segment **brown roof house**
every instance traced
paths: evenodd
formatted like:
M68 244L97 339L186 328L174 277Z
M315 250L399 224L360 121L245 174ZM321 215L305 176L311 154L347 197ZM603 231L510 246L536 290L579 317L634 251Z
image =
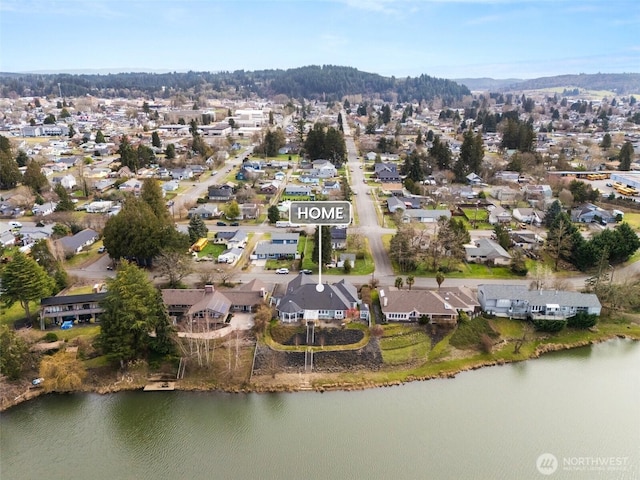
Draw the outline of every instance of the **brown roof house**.
M480 306L473 293L467 287L452 287L435 290L400 290L395 287L389 287L379 290L380 305L385 320L389 322L417 322L422 317L427 317L430 324L455 324L458 319L459 312L462 311L468 314L472 314L478 310Z
M229 314L234 311L252 312L255 306L261 303L266 299L267 293L266 285L259 280L255 279L234 289L223 290L217 289L212 285L207 285L200 289L162 289L162 295L163 301L170 315L176 317L177 321L188 320L186 321L205 320L215 323L225 323Z

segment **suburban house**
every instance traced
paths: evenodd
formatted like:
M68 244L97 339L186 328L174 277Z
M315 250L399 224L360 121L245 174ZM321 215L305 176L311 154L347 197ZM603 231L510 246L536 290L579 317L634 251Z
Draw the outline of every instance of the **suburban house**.
M248 240L247 234L239 230L233 231L221 231L217 232L213 243L220 244L225 244L228 249L237 248L245 248Z
M218 216L219 212L216 205L205 205L203 204L190 208L187 214L188 218L191 218L196 215L203 219L210 219Z
M512 218L512 214L508 211L503 208L504 207L491 205L486 208L489 210L489 218L488 220L491 225L494 225L500 223L507 223L511 222Z
M100 292L86 294L55 296L43 298L40 303L41 307L40 312L40 328L44 330L46 319L50 319L56 326L68 320L74 321L74 323L97 321L100 313L104 313L104 309L100 306L100 302L105 298L107 292Z
M388 210L392 213L399 209L421 209L421 203L419 198L406 197L393 195L387 199L387 206Z
M311 171L309 172L305 172L301 174L298 178L299 181L304 184L319 185L320 181L320 178L315 171Z
M408 223L412 221L416 221L424 223L434 223L438 221L438 219L442 217L451 218L451 212L448 210L415 209L414 209L405 210L402 214L402 219L403 223Z
M81 252L84 247L92 245L99 238L99 234L95 231L87 228L79 232L72 236L63 237L57 240L61 246L66 255L74 255Z
M255 219L259 216L260 210L260 205L253 203L248 203L239 205L242 219Z
M374 176L382 183L396 183L401 181L401 179L397 167L397 165L389 163L375 163L374 166Z
M404 322L416 322L422 317L427 317L430 324L455 324L461 311L471 315L479 309L480 305L470 290L465 287L451 287L434 290L401 290L395 287L390 287L383 289L379 289L379 295L381 308L385 321Z
M161 187L165 192L171 192L175 191L179 189L179 185L178 181L173 180L163 183Z
M574 315L579 312L584 312L590 314L601 315L601 305L596 295L570 291L548 290L529 290L526 285L485 284L478 287L478 301L484 311L498 316L521 319L565 319Z
M183 180L187 180L193 178L193 172L191 168L187 167L183 168L179 168L170 170L170 175L173 180L177 180L178 181Z
M346 249L347 245L347 228L341 227L334 227L336 226L330 228L331 241L332 249L337 250L341 250Z
M32 209L33 216L46 216L52 214L55 210L57 206L57 202L49 201L51 202L46 202L41 205L35 204Z
M234 248L229 248L222 252L217 258L217 263L235 264L240 258L244 250L240 247L232 247Z
M616 217L610 212L590 203L586 203L571 210L571 220L575 222L586 223L590 223L594 222L603 224L608 223L616 223Z
M230 186L224 185L214 185L208 187L208 197L210 201L216 201L227 202L233 199L233 190Z
M276 193L277 193L279 186L274 182L270 182L272 183L262 184L260 187L260 193L272 195Z
M55 184L60 184L64 189L69 190L76 186L77 182L74 176L69 174L70 175L65 175L60 177L56 177L52 178L52 183Z
M5 230L7 231L0 232L0 246L4 247L8 247L13 245L16 243L16 239L12 231L10 230Z
M316 172L318 177L323 178L331 178L337 176L337 169L329 160L325 160L319 159L312 162L313 167L312 168Z
M103 193L110 189L111 188L115 185L116 181L115 179L104 179L96 182L93 187L96 191Z
M234 311L252 312L255 306L265 301L267 294L266 286L259 280L255 279L250 282L229 290L216 289L212 284L200 289L165 289L161 291L163 301L170 315L175 317L177 322L184 320L191 321L203 320L215 323L225 323L229 314Z
M298 247L299 233L282 233L274 232L272 235L271 241L263 241L258 243L251 258L254 259L279 259L284 258L295 259L299 259Z
M85 209L87 213L106 213L109 209L113 207L114 203L113 201L109 201L103 200L105 201L95 201L87 204Z
M466 261L470 263L487 263L491 262L495 265L509 265L511 261L511 256L505 249L492 239L484 238L480 238L475 241L473 245L465 245Z
M465 177L469 185L478 185L482 183L483 181L482 177L481 177L475 173L472 172Z
M311 188L307 186L295 185L286 185L284 194L287 196L311 196L312 194Z
M132 178L119 185L118 189L125 192L132 193L136 196L140 194L142 187L142 182L136 178Z
M337 320L341 321L347 318L347 310L357 309L360 302L357 295L356 287L343 279L336 283L332 284L327 283L323 284L324 288L321 292L316 291L317 282L308 275L299 274L288 283L285 294L281 298L275 299L276 310L278 318L284 323L307 322L314 322L318 320ZM369 310L363 310L367 315Z
M504 203L511 203L515 202L518 191L515 190L507 186L494 186L490 191L490 196Z
M292 244L297 245L299 242L299 233L289 233L273 232L271 236L271 242L274 244Z
M512 214L514 219L520 222L524 223L537 225L541 225L544 214L532 208L514 208Z

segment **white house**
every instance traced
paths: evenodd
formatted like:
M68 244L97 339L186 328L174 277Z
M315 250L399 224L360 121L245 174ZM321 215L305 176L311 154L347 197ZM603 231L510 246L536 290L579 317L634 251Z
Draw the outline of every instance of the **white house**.
M240 258L244 250L238 247L234 247L226 250L221 254L217 258L217 262L220 263L235 264Z

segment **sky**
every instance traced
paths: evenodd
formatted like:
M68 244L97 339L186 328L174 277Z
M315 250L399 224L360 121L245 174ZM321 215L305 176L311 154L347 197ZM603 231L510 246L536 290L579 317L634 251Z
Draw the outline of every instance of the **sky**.
M327 64L354 67L362 71L397 77L428 75L441 78L533 78L565 74L596 73L640 73L640 0L249 0L0 0L0 72L107 72L220 71L278 69Z

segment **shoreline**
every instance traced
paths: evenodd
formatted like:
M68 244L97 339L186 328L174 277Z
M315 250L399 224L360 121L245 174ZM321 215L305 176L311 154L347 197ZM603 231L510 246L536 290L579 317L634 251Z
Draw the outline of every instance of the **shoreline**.
M181 385L177 382L175 391L196 392L215 392L236 394L265 393L297 393L305 391L312 391L322 393L326 391L353 391L398 386L419 381L425 381L439 379L452 379L461 373L488 367L498 366L525 361L534 360L547 353L569 350L602 343L617 339L623 339L638 342L640 338L620 333L607 335L597 339L583 340L571 343L547 343L539 346L526 358L509 360L501 359L473 362L454 369L445 369L435 374L421 376L407 375L406 379L383 382L368 380L360 382L343 382L339 381L317 385L302 386L299 381L295 383L277 383L268 386L260 385L254 385L249 388L245 387L220 387L212 388L194 385ZM4 412L16 406L44 395L51 394L76 393L93 393L102 395L127 391L141 391L148 382L145 378L145 382L127 382L119 381L93 387L89 386L66 392L47 392L41 389L29 389L11 401L3 401L0 407L0 412Z

